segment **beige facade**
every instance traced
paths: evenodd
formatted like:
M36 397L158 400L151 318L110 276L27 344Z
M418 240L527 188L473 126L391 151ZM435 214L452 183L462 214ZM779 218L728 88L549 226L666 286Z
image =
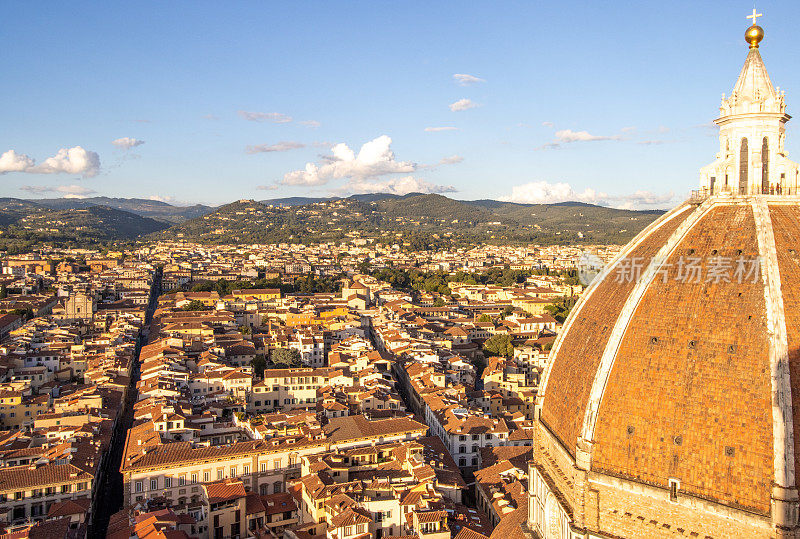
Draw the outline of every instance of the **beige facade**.
M0 468L0 512L8 523L16 524L44 518L52 504L81 497L91 497L94 476L71 464L36 463L29 465Z

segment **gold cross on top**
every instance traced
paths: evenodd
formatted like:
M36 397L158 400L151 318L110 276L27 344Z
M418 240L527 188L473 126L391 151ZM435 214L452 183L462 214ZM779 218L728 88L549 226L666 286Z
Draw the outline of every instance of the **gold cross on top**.
M752 14L753 15L749 15L745 18L752 19L753 21L753 26L757 26L757 17L763 16L763 14L757 13L757 11L754 7Z

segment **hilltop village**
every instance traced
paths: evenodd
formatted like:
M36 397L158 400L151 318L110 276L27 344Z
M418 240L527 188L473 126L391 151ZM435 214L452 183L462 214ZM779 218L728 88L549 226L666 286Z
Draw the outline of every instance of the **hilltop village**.
M468 250L425 252L356 239L343 243L218 246L163 242L127 251L44 250L3 258L0 282L0 526L15 537L243 537L304 539L412 536L429 539L487 539L503 517L525 504L535 396L556 334L583 289L577 271L583 248L483 246ZM589 248L602 261L615 256L619 247Z

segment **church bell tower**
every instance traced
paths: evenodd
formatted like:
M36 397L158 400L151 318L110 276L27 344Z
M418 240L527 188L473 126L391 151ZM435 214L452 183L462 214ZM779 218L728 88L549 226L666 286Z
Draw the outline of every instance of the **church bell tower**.
M701 169L701 194L738 196L762 194L781 195L797 195L798 181L798 164L788 159L784 147L786 122L791 118L786 112L784 93L774 88L759 52L759 44L765 35L763 29L755 23L760 15L754 10L751 16L753 23L745 33L745 39L749 46L749 52L730 97L723 94L719 117L714 122L719 128L720 150L715 161Z

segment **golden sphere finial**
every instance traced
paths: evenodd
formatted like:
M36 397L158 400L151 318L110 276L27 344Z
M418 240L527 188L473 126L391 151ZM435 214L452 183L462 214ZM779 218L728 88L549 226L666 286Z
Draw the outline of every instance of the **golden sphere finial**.
M764 31L761 27L756 25L753 25L747 29L745 33L745 38L746 42L750 45L750 48L758 48L759 44L762 40L764 36Z

